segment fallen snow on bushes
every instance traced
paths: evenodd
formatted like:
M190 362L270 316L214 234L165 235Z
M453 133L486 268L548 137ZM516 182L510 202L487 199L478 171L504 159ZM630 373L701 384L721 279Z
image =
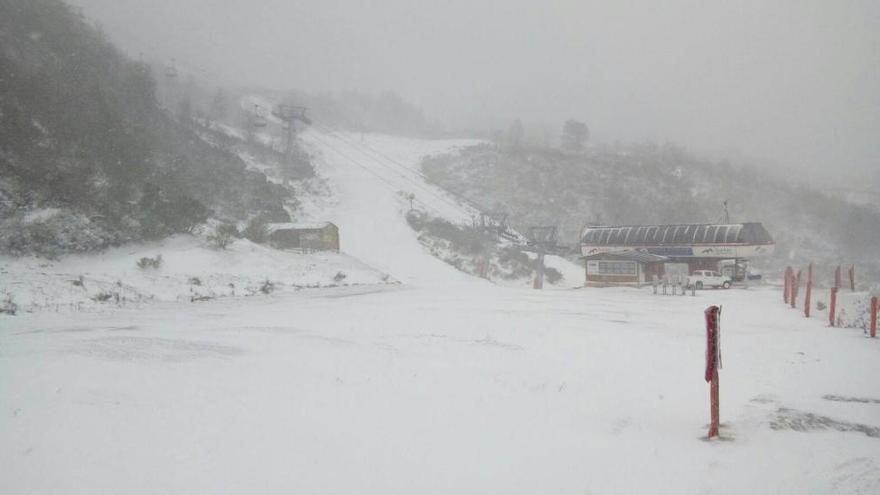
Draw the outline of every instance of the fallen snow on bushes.
M119 306L155 301L197 301L219 297L256 295L309 288L391 283L393 279L344 254L329 252L303 253L277 250L239 238L225 250L209 247L203 239L183 234L157 243L133 244L111 249L99 254L65 256L57 260L29 257L18 258L0 257L0 301L9 297L21 312L47 310L60 311ZM138 261L143 258L154 259L161 255L161 265L157 268L138 268Z

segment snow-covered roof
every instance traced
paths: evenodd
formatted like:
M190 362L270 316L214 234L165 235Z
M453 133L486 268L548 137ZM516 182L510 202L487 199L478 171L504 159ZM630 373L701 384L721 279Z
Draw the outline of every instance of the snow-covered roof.
M681 224L659 225L601 226L586 226L582 232L581 239L582 244L594 246L647 246L713 244L773 244L773 239L761 223L742 223L738 224Z
M318 222L296 223L289 222L283 223L275 223L267 224L267 228L270 233L280 230L320 230L332 225L332 223L326 221L324 222Z
M640 263L661 262L669 261L668 257L662 256L641 251L621 251L619 252L598 253L580 258L583 259L601 259L625 261L635 261Z

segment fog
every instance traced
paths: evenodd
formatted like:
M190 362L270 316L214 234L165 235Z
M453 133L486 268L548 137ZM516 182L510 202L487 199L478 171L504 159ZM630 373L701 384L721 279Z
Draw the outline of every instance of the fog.
M389 0L379 2L291 0L76 0L88 16L98 20L111 37L132 55L141 54L156 61L176 58L180 67L211 83L321 92L352 89L369 92L392 90L424 109L428 117L452 129L502 128L520 117L533 132L554 135L566 117L587 121L596 140L671 140L714 156L747 156L814 175L875 176L880 150L880 4L868 1L711 2L678 0L665 2L478 0L440 2Z

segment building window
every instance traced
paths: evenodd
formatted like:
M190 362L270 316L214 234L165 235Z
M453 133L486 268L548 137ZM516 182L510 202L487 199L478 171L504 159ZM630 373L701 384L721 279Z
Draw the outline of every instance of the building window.
M636 263L632 261L600 261L598 264L597 275L636 275Z

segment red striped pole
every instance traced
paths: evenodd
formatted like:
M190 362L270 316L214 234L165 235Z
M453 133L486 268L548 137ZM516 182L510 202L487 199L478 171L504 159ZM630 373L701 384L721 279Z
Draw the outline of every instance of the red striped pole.
M718 370L721 364L720 349L719 345L720 333L719 322L721 309L717 306L712 305L705 310L706 330L707 339L705 380L710 383L710 427L707 437L710 439L715 436L719 436L720 412L719 397L719 377Z
M784 292L783 290L784 303L788 304L790 295L791 287L790 277L791 273L791 267L786 267L784 274Z
M877 296L873 296L870 301L870 335L872 338L876 338L877 322L878 304L878 300Z
M806 318L810 318L811 305L811 301L812 281L808 280L806 286L805 298L804 307L804 313Z
M836 286L831 288L830 293L829 319L829 326L834 328L835 324L835 319L837 296L838 289Z
M805 317L809 318L811 310L811 296L813 281L813 265L811 262L808 266L808 271L806 287L805 299L805 303L804 307Z

